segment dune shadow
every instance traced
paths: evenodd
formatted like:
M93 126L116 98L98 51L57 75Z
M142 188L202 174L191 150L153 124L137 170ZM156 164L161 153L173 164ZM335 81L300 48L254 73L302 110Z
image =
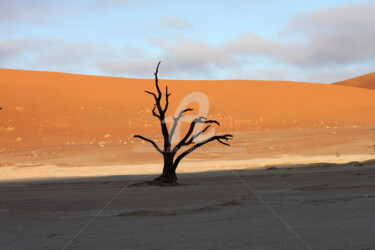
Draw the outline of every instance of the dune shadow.
M163 187L168 186L175 187L199 185L200 181L195 181L197 178L202 179L219 179L224 176L233 175L232 171L255 173L260 173L266 171L274 171L279 172L281 171L287 175L289 170L299 169L303 170L314 169L328 169L348 167L353 167L353 169L359 169L362 167L375 166L375 159L363 161L355 161L347 163L326 163L290 164L267 165L263 167L255 168L236 169L235 167L231 170L220 170L189 173L178 173L178 177L179 177L177 185L167 185L163 186L157 185L152 185L152 179L159 175L156 174L136 175L116 175L92 177L72 177L52 178L17 180L6 180L0 181L0 190L9 187L18 188L27 187L44 188L42 187L55 188L63 187L67 185L72 188L83 189L88 188L93 185L108 186L108 187L121 186L130 188L141 187Z
M326 162L316 163L296 164L283 164L271 165L267 165L262 169L267 170L271 170L290 169L295 169L299 168L301 169L312 168L316 169L317 168L322 168L343 167L360 167L364 166L375 165L375 159L370 159L372 160L360 161L354 161L346 163L324 163Z

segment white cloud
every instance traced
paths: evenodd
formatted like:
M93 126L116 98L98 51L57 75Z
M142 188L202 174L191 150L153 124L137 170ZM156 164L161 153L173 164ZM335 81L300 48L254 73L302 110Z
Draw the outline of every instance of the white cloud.
M42 21L43 12L49 11L50 5L44 1L38 0L31 1L21 0L0 0L0 21L3 22L12 21L27 20L31 20Z
M257 54L262 55L266 54L268 55L277 54L284 50L284 46L280 44L275 42L269 41L251 32L247 32L230 41L225 45L224 44L224 48L228 53L235 54Z
M0 67L12 67L13 64L18 65L25 65L26 69L38 69L62 71L76 73L82 73L82 71L95 72L96 62L107 56L113 58L117 55L111 48L104 44L96 43L88 41L82 42L74 42L57 39L39 39L35 40L31 39L9 39L7 40L0 41Z
M292 80L327 82L340 80L348 75L353 76L372 71L375 66L375 25L375 2L365 2L351 5L311 11L297 14L284 29L284 33L289 35L290 39L269 40L249 31L231 39L224 43L214 46L203 40L178 37L173 40L169 37L161 39L153 38L148 42L156 49L152 51L126 45L122 51L117 51L104 44L85 41L71 42L59 39L14 39L0 40L0 66L10 67L18 62L31 70L37 67L44 69L79 73L83 71L94 72L99 69L102 73L136 77L150 77L158 60L163 60L163 77L174 78L196 79L201 78L209 79L236 78ZM28 1L22 0L11 1L7 0L0 1L0 20L14 20L18 18L39 18L38 13L49 8L45 1L31 1L35 4L27 5ZM176 16L165 16L159 20L163 27L176 30L193 30L192 24ZM136 5L134 0L115 0L109 1L93 0L88 2L94 6ZM31 10L27 13L28 5ZM149 2L145 0L141 3Z
M160 19L160 22L162 25L164 27L177 30L191 30L195 27L191 23L177 16L173 15L168 15L170 16L165 16Z
M150 77L154 71L157 61L151 58L141 57L143 58L127 59L120 59L112 61L108 61L100 62L97 65L102 72L118 75L126 76L135 77L146 77L150 78Z
M295 51L292 46L289 47L288 55L283 55L284 60L298 65L307 66L354 63L360 61L373 60L375 56L375 3L367 2L352 5L312 11L300 14L295 17L286 28L291 33L296 33L304 38L304 42L298 43Z

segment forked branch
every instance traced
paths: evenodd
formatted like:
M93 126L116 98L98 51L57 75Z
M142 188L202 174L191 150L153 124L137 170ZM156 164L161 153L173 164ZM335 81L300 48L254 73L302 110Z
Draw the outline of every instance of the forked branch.
M155 78L155 85L157 93L155 93L150 91L146 91L144 92L153 96L155 101L153 112L152 112L154 116L158 118L159 120L163 120L165 116L165 114L168 108L169 102L169 96L172 94L168 92L168 87L166 87L166 91L165 95L166 97L165 102L166 100L165 106L163 109L161 105L162 93L159 86L158 79L158 70L161 62L159 60L158 66L157 64L156 70L154 74ZM157 115L156 110L157 108L158 113Z
M189 108L187 109L183 109L185 110L180 111L179 115L176 117L172 117L174 120L173 124L170 131L170 138L172 139L173 136L176 128L178 124L178 122L184 115L184 113L191 111L193 111L193 109Z
M192 136L191 137L186 143L186 145L189 145L193 143L194 139L198 138L200 135L207 131L207 129L211 127L211 125L206 126L203 130L202 130L196 134Z
M204 145L209 142L214 141L216 140L222 144L227 145L225 146L230 146L228 143L224 142L223 141L223 140L227 141L232 139L233 135L229 134L225 134L227 135L220 135L214 136L206 140L196 144L185 151L179 155L176 159L174 163L174 166L176 169L179 163L184 157L198 148Z
M181 147L188 145L191 143L189 139L192 134L197 123L211 124L213 123L218 125L219 126L220 126L219 122L218 122L215 120L207 120L207 118L205 117L200 117L195 119L191 122L190 127L185 136L178 144L174 147L173 152L177 152ZM194 140L193 138L192 140ZM207 128L206 129L207 131Z

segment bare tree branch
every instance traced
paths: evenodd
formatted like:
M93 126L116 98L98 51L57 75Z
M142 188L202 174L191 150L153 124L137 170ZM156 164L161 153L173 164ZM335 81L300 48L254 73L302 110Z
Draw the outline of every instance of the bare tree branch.
M169 102L169 97L171 94L172 93L168 93L168 86L166 86L166 92L165 90L166 95L165 93L166 97L166 101L165 108L164 107L163 111L165 114L168 108Z
M155 78L155 83L158 94L158 99L160 103L160 100L162 96L162 92L160 90L158 82L158 75L157 77L159 67L161 62L160 60L157 65L156 70L154 74Z
M154 93L150 91L146 91L144 92L151 95L154 97L155 101L154 107L152 111L153 116L157 117L160 121L160 124L164 140L164 146L163 150L160 149L156 144L156 143L149 139L139 135L133 136L142 139L149 142L154 145L155 148L161 153L162 153L170 151L169 133L168 130L167 126L164 120L165 118L165 114L167 110L169 103L169 96L171 95L168 91L168 87L166 87L166 104L163 110L162 106L161 108L161 103L162 93L159 86L158 79L158 71L161 61L158 62L154 75L155 77L155 85L157 92L158 93Z
M178 144L174 147L173 152L177 152L182 146L188 145L187 142L189 138L192 134L194 130L196 124L199 123L214 123L220 126L219 122L218 122L215 120L207 120L207 118L205 117L200 117L195 119L191 122L190 127L185 136Z
M156 102L158 98L157 97L155 93L148 91L144 91L144 92L149 94L153 96L155 100Z
M190 145L189 144L193 143L194 139L196 139L198 137L206 131L207 131L208 128L212 126L210 125L207 126L202 130L196 134L191 137L186 143L186 145Z
M162 93L159 86L158 79L158 70L161 62L160 60L157 66L154 74L155 78L155 84L157 92L155 101L156 101L155 105L159 113L157 117L159 118L160 122L160 124L164 140L164 146L163 151L165 152L170 151L170 147L169 134L167 126L164 120L165 118L165 114L167 110L168 106L167 103L169 102L168 99L170 95L170 93L168 93L168 89L166 87L166 106L164 109L161 107L161 103ZM154 109L153 113L154 117L156 113Z
M178 124L179 119L183 117L185 112L192 111L194 110L190 108L186 109L185 109L181 111L180 111L179 115L176 118L174 117L173 116L174 122L170 131L170 138L171 140L173 136L176 128Z
M155 107L152 113L154 113L152 114L162 120L164 119L164 115L166 111L166 107L163 111L161 104L162 93L160 90L160 88L158 82L158 75L157 77L159 67L161 62L162 61L159 61L154 74L155 76L155 85L157 92L158 93L154 93L150 91L146 91L144 92L153 96L155 100L155 106L157 109L159 114L156 114L155 109ZM168 100L169 95L166 92L166 97Z
M146 141L150 143L154 146L156 150L162 154L163 154L163 152L158 146L155 142L150 139L144 137L139 135L135 135L132 137L137 138L139 138Z
M155 105L152 111L153 116L158 117L156 118L161 119L160 115L159 115L155 112L156 106L157 105Z
M217 139L218 142L224 145L229 146L231 145L228 143L224 143L226 142L221 141L221 139Z
M222 141L223 140L227 141L231 139L232 139L233 135L229 134L225 134L227 135L222 135L214 136L210 138L191 147L179 155L176 159L174 163L174 167L177 168L178 165L181 160L187 155L192 152L196 149L204 145L209 142L216 140L221 143L227 146L231 146L229 144Z

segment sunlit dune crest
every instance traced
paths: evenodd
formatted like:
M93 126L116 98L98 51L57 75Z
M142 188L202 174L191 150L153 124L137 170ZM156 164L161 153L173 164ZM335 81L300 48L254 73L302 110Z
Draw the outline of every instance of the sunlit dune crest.
M373 72L365 75L342 81L334 83L332 84L339 85L362 88L375 90L375 72Z

